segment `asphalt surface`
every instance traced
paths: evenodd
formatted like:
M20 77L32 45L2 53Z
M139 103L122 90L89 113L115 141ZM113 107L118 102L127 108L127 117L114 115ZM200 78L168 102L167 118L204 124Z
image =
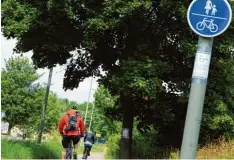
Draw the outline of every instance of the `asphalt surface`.
M102 153L93 153L91 152L89 157L86 159L105 159L104 156L104 154ZM79 155L78 158L80 160L82 157L82 155Z

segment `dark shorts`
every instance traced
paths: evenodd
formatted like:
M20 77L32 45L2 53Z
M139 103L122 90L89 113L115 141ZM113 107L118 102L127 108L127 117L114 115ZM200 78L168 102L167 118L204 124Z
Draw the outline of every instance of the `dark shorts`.
M90 149L92 148L92 145L86 144L84 144L84 147Z
M80 141L80 137L78 136L63 136L62 143L62 144L64 148L68 148L69 147L69 143L72 139L73 142L73 145L75 145Z

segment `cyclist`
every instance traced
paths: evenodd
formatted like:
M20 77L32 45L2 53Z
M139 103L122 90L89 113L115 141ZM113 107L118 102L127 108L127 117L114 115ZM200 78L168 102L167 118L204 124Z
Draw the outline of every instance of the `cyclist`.
M82 159L86 158L85 157L85 153L86 147L88 150L88 156L90 156L90 152L92 147L95 142L95 138L93 137L95 137L91 130L88 130L88 132L84 137L84 150Z
M74 106L66 112L60 120L59 123L59 132L62 136L63 137L62 142L63 147L62 154L62 159L64 159L65 155L66 155L69 144L71 140L73 141L74 151L74 156L73 154L74 159L77 159L77 155L78 143L80 139L80 138L84 136L84 131L85 129L84 122L81 116L79 116L78 112L75 106Z

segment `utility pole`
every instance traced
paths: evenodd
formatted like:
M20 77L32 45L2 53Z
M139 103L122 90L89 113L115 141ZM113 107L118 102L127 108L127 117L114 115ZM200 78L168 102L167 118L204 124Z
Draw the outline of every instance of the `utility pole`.
M53 71L53 67L51 68L50 68L48 80L46 93L45 96L43 109L41 119L40 128L38 136L38 143L41 143L41 140L44 127L44 123L46 112L48 100L50 88L52 76Z
M91 92L92 86L93 77L92 76L91 81L90 88L88 98L87 106L86 106L85 119L84 123L86 124L87 113L88 111L89 104Z
M91 128L91 127L93 115L95 104L93 103L92 102L93 106L92 111L91 118L89 126L89 131Z

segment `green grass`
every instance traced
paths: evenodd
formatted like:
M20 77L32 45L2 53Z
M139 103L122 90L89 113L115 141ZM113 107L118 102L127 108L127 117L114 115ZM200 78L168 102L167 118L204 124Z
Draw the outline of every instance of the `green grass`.
M98 152L103 153L104 151L105 146L95 145L94 145L92 149L92 152Z
M61 141L57 141L43 142L40 144L37 143L37 141L26 141L12 140L2 139L1 144L2 151L1 149L2 160L3 159L60 159L61 157L62 146ZM95 144L92 149L91 152L104 152L104 150L105 146L103 145ZM78 152L78 154L82 154L83 152L84 147L83 143L79 143Z
M2 139L1 144L1 153L2 159L59 159L61 156L61 148L62 150L61 144L59 144L56 142L50 142L38 144L37 143L36 141L26 141L10 140L6 140Z

